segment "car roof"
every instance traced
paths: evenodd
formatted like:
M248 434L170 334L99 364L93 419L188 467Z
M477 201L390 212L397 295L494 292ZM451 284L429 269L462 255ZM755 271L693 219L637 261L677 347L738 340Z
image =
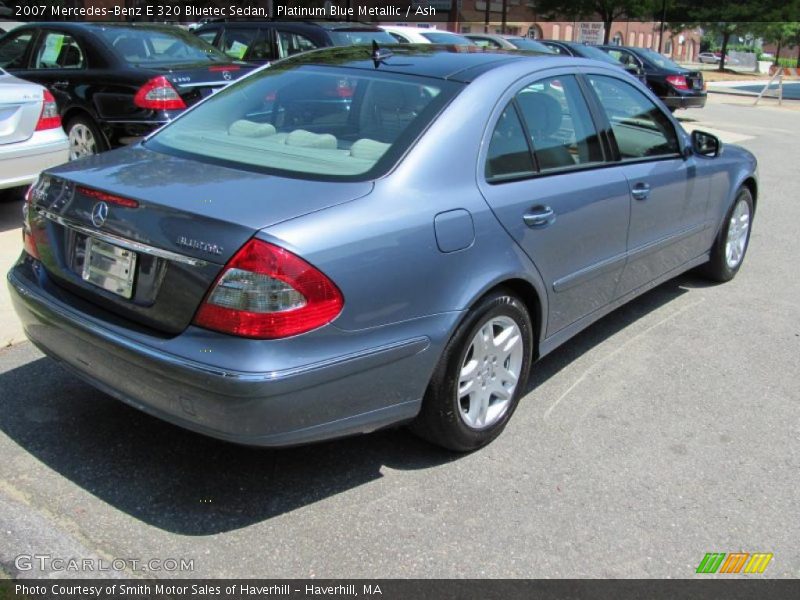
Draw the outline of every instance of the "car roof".
M14 31L25 29L61 29L65 31L73 31L80 30L89 31L106 29L110 28L152 30L157 31L174 31L179 28L169 24L135 22L131 23L123 22L89 22L67 21L52 21L50 22L35 22L27 23L18 27Z
M509 63L524 60L540 63L541 67L559 65L574 58L526 51L493 49L479 47L433 44L409 44L388 46L380 49L380 60L374 60L372 48L368 46L357 46L326 48L303 53L272 64L276 66L283 65L319 64L372 71L397 73L451 80L465 83L469 83L485 72Z

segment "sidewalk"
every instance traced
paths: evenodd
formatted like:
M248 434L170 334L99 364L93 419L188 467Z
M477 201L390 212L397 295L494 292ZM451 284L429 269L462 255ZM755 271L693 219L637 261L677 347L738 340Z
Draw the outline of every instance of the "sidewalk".
M6 281L6 274L19 256L22 248L21 231L21 215L22 201L3 198L0 202L0 274L2 278L0 285L0 348L8 346L25 340L21 324L12 308Z

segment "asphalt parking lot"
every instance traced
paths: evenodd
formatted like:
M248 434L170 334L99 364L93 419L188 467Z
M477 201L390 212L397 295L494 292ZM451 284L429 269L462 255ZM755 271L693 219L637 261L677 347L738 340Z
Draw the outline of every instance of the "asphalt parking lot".
M445 454L399 429L310 447L274 451L242 448L192 434L135 411L86 385L23 342L0 351L0 570L21 577L53 573L18 569L18 555L115 559L193 561L194 571L136 572L139 577L691 577L706 552L773 552L765 577L800 577L800 509L796 500L800 468L800 254L798 186L800 182L800 111L724 96L712 96L706 109L678 113L687 126L713 130L726 141L742 143L760 158L761 189L748 258L735 281L713 286L690 274L663 285L608 316L533 367L531 387L503 436L484 450L465 456ZM14 327L4 312L2 327Z

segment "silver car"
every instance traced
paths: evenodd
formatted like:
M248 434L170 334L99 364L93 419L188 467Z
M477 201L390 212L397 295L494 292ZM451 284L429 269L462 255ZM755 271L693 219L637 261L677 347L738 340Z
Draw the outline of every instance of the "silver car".
M595 60L491 51L465 51L463 46L396 46L389 49L355 47L318 50L279 62L220 91L137 145L49 169L31 189L22 256L9 274L12 299L29 338L47 354L110 395L161 418L202 433L245 444L277 446L316 441L410 422L417 434L448 448L467 452L487 444L502 431L526 391L526 380L534 362L619 305L689 269L700 267L717 282L732 279L742 266L757 200L756 160L749 152L697 130L690 136L647 88L619 68Z
M68 161L68 140L63 130L55 99L44 87L13 77L0 68L0 190L29 184L35 180L41 171Z

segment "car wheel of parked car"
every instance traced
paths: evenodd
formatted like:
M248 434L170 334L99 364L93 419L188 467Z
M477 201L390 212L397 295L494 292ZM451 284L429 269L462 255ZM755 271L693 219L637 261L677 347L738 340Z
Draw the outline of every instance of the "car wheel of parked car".
M69 139L69 159L72 160L100 153L108 149L105 139L97 126L91 118L86 116L78 116L69 120L65 128Z
M732 280L741 266L749 243L753 211L753 201L751 191L743 186L738 192L734 202L726 217L719 235L711 252L711 258L705 267L705 273L709 278L721 282Z
M485 297L475 306L450 340L428 386L420 413L412 425L412 430L428 441L455 451L472 451L488 444L502 432L525 390L532 354L532 327L530 317L521 301L507 292L497 291Z

